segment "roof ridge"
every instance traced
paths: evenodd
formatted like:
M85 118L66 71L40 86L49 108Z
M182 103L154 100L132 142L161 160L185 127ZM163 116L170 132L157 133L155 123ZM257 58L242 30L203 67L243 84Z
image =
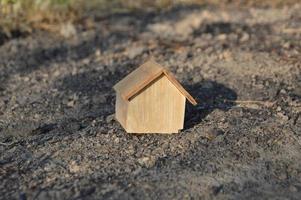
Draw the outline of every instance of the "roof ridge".
M121 95L124 99L128 101L142 90L148 85L156 79L160 77L162 74L166 76L171 83L178 89L180 93L186 97L191 104L196 105L197 103L195 99L189 94L177 80L171 72L158 63L152 58L149 58L149 60L136 69L119 82L113 87L116 91L121 93ZM133 89L132 89L127 87L133 87Z
M141 84L140 85L140 86L132 90L127 94L123 96L124 98L124 99L128 100L130 99L136 94L144 88L150 83L154 81L157 78L161 76L164 72L163 73L164 69L161 69L160 71L145 81Z

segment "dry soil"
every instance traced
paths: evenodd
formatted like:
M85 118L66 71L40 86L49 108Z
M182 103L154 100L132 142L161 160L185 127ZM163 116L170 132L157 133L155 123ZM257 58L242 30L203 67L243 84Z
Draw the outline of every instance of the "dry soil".
M177 7L163 12L140 12L96 17L74 26L69 24L63 27L61 33L68 38L46 32L38 31L26 35L20 34L12 40L1 39L0 54L0 199L282 199L301 199L301 11L301 3L287 7L275 8L225 7L221 8L206 6ZM127 134L114 119L115 96L112 86L151 56L174 73L178 79L200 103L196 106L187 105L184 130L175 135L161 135L155 134L138 136Z

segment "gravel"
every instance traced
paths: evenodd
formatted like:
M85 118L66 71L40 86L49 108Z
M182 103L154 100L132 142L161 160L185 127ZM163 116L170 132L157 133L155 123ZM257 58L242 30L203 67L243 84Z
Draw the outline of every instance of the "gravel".
M0 39L0 127L0 199L201 199L300 199L301 193L301 109L300 83L301 77L301 59L300 4L280 8L196 7L180 7L160 12L118 14L103 18L96 18L92 28L68 24L64 30L69 37L63 38L53 34L39 31L9 40ZM183 85L200 103L195 107L187 105L184 129L179 134L167 135L152 134L139 136L126 133L114 118L115 95L112 86L146 60L151 56L172 71Z

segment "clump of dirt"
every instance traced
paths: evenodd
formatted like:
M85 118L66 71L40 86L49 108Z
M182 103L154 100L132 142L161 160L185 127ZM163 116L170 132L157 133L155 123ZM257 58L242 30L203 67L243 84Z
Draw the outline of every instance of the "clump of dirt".
M0 47L0 198L5 199L68 199L72 198L105 199L159 199L207 198L226 199L277 198L299 199L301 193L301 135L301 83L301 50L300 4L281 8L193 7L182 6L162 12L118 14L95 20L93 28L87 30L78 25L74 34L68 40L45 32L37 31L24 37L11 39ZM184 129L179 134L167 135L152 134L139 136L126 133L114 118L115 95L112 86L148 58L152 55L157 61L171 70L185 87L200 103L195 107L187 105Z

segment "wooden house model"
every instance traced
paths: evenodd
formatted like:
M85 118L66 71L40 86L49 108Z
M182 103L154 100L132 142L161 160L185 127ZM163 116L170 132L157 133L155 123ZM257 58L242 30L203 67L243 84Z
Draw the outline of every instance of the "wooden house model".
M116 93L116 110L115 117L128 133L176 133L183 128L184 123L185 107L186 99L195 106L197 103L193 97L184 89L171 73L154 61L150 60L145 63L128 75L114 86Z

